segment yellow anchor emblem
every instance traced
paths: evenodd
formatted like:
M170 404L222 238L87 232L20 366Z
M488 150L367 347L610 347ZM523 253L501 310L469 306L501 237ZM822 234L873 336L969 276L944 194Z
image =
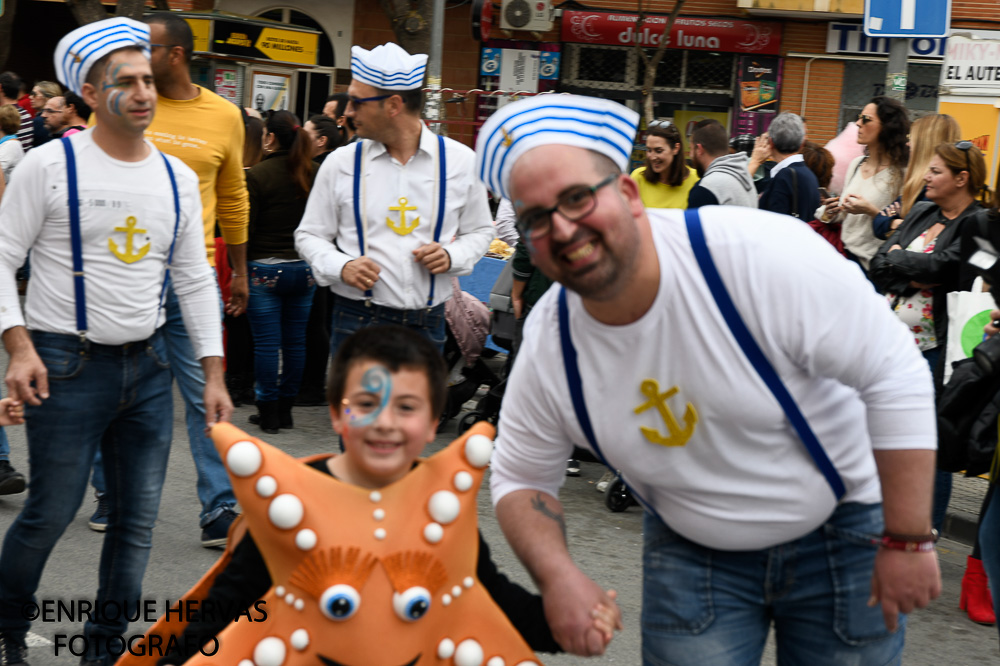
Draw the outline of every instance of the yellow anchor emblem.
M386 220L388 227L400 235L406 235L412 232L418 227L420 220L419 216L415 217L410 223L407 223L406 216L407 211L417 210L417 206L407 206L408 201L406 197L399 197L399 206L393 207L389 207L389 210L399 212L400 217L397 223L387 216Z
M139 248L138 252L134 252L134 236L137 234L145 234L148 230L136 228L137 220L133 215L126 218L126 226L113 228L115 232L125 233L126 237L125 246L125 250L123 253L113 240L109 237L108 242L110 251L119 259L128 264L135 263L144 257L148 252L150 248L150 243L146 243L143 247Z
M669 432L667 436L662 435L658 430L641 426L640 430L646 439L652 443L664 446L684 446L690 438L698 421L697 411L689 402L686 406L684 417L685 426L683 430L666 402L678 392L679 388L675 386L661 394L658 382L653 379L645 379L641 386L641 392L648 398L646 402L634 409L634 414L640 414L650 408L655 406L666 424Z

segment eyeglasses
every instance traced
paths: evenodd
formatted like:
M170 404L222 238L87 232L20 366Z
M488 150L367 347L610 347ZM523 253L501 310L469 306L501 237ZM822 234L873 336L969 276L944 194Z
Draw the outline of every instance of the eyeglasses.
M971 177L971 166L969 154L970 149L973 147L973 143L970 141L964 140L956 143L955 146L957 149L962 150L965 154L967 165L967 170Z
M520 234L525 238L536 239L542 238L550 232L553 212L557 212L569 221L577 221L591 213L597 206L596 191L616 181L619 174L613 174L608 176L596 185L574 187L562 195L557 201L556 205L550 208L532 211L518 217L515 225Z
M349 104L359 108L363 103L383 100L393 96L395 93L391 93L378 96L374 96L365 98L357 98L349 95L348 102Z
M859 112L857 119L864 125L870 123L874 119L872 116L865 114Z
M44 108L39 112L46 115L51 114L57 113L61 113L65 111L65 109L56 109Z

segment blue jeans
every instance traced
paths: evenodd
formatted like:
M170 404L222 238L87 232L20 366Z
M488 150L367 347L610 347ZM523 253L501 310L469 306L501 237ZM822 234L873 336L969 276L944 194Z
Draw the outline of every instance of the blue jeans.
M10 447L9 440L7 436L3 427L0 427L0 460L9 460Z
M644 519L644 578L642 624L643 663L647 666L740 666L759 663L771 623L775 625L779 665L818 664L881 666L900 663L903 646L905 616L900 618L900 629L894 633L887 632L880 607L868 608L872 570L877 547L871 540L880 537L883 528L882 505L842 504L822 527L799 539L764 550L731 552L705 548L678 535L648 512Z
M445 330L444 303L434 307L415 310L400 310L349 299L335 294L332 312L331 337L330 352L335 355L341 342L355 332L369 326L389 324L398 324L416 331L432 342L443 353L446 336Z
M308 323L315 285L309 266L304 261L276 264L267 264L251 261L248 265L250 276L250 296L247 312L254 340L254 368L256 384L256 398L258 402L268 402L297 396L301 384L305 361L306 328ZM279 349L281 358L280 389L278 376Z
M77 336L34 332L31 339L48 372L50 395L40 406L25 405L30 475L26 503L6 534L0 554L0 629L22 639L31 625L21 609L33 600L48 557L79 508L86 491L91 464L98 449L103 452L110 512L99 565L97 604L107 601L126 602L133 608L140 603L142 580L152 544L152 530L156 519L169 455L172 421L171 376L167 365L165 341L159 332L147 341L112 347L93 344L86 348ZM109 637L125 634L127 619L94 615L84 626L91 650Z
M980 520L978 536L982 562L988 578L990 589L994 602L994 610L1000 610L1000 557L1000 490L994 490L991 499ZM995 484L997 480L990 479ZM1000 622L997 629L1000 630Z

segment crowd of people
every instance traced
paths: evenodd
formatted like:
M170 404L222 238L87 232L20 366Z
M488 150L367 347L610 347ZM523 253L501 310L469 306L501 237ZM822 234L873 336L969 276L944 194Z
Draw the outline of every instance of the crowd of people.
M983 155L945 114L911 119L901 102L876 96L856 118L856 155L839 156L808 140L805 119L781 112L748 151L733 150L725 126L705 119L685 138L669 120L645 126L646 164L628 172L640 117L616 102L572 95L532 97L503 106L480 128L475 149L431 132L422 119L426 57L391 44L352 50L351 84L312 116L239 108L190 80L193 37L185 20L158 12L143 22L118 17L80 27L61 39L53 60L59 84L40 80L28 91L14 73L0 73L0 328L10 358L0 424L25 424L31 475L27 498L0 549L0 664L26 664L29 622L20 611L37 590L46 560L93 486L97 504L89 526L105 533L97 599L139 603L171 442L172 383L179 386L198 484L200 544L233 551L205 593L215 604L249 605L273 588L314 589L326 622L358 614L358 590L316 574L341 554L309 560L312 573L281 578L282 567L316 547L316 531L303 529L284 547L261 529L301 522L285 510L248 514L249 532L232 529L249 498L229 480L257 475L262 451L250 441L227 444L234 403L255 403L250 422L269 437L294 426L293 406L327 404L342 451L308 463L324 484L358 486L373 498L430 470L417 457L435 435L445 400L446 307L454 277L469 274L498 234L514 245L512 301L518 329L489 480L497 520L541 592L527 593L497 571L485 542L458 542L442 529L454 520L448 498L434 504L416 554L391 560L391 540L348 542L355 588L382 562L392 579L395 613L408 624L438 611L439 563L467 550L465 589L480 581L490 594L466 596L504 620L472 638L484 659L529 650L601 655L622 623L615 595L578 569L569 553L559 489L577 445L620 473L644 508L643 633L647 663L712 664L759 661L770 626L777 630L780 661L899 664L907 614L937 598L941 584L934 546L949 498L951 474L935 471L935 394L943 391L949 293L972 289L969 230L975 220L994 220ZM988 581L1000 581L1000 558L986 538L969 559L961 602L975 622L995 623ZM162 664L183 663L229 624L229 618L197 616ZM86 666L115 663L101 645L127 629L125 615L88 620ZM25 476L10 465L7 437L0 429L0 495L24 492ZM284 639L254 634L225 648L254 654ZM480 471L490 461L469 437L460 459ZM275 478L262 475L253 487L256 499L273 495ZM402 586L408 567L420 569L428 587ZM448 478L460 493L472 487L462 471ZM495 225L488 192L502 200ZM296 651L318 649L292 637Z

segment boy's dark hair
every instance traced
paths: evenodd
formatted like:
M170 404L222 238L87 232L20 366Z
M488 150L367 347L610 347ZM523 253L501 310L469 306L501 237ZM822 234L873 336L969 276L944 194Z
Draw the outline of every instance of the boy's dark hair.
M340 345L334 357L327 387L327 398L330 405L338 409L344 396L346 379L352 365L357 362L368 360L383 364L393 373L404 367L422 372L427 376L432 413L435 417L442 413L446 398L447 369L440 351L429 340L412 330L398 325L371 326L356 332Z
M159 24L164 26L168 44L172 46L181 46L183 53L184 61L190 65L194 48L193 34L190 26L186 20L172 12L157 12L145 16L145 23L150 24Z

